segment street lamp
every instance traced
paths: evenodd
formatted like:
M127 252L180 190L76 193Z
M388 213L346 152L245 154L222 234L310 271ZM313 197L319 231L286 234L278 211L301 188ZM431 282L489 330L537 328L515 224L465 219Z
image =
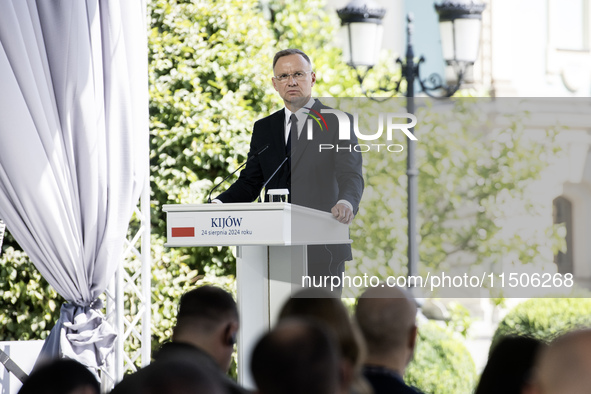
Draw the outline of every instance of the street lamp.
M386 12L385 8L381 8L371 1L367 2L362 0L353 0L344 8L337 11L338 15L342 22L343 29L341 31L347 44L343 48L343 55L346 60L348 65L354 68L361 66L367 66L371 68L377 61L381 47L383 33L382 20Z
M432 74L424 80L420 75L420 65L426 60L421 56L416 63L412 44L413 18L410 13L407 18L407 44L405 60L399 58L395 61L401 66L401 77L395 84L393 95L399 94L402 80L406 80L407 113L414 114L415 80L419 85L422 92L431 97L440 98L450 97L459 89L464 79L466 71L477 59L480 36L482 15L485 5L471 1L446 0L434 7L439 16L439 23L443 56L446 64L452 67L456 75L456 83L449 87L440 75ZM358 67L363 66L369 70L376 64L381 39L380 32L385 9L381 8L372 0L353 0L343 8L337 11L340 18L345 35L344 55L347 63L357 71L359 81L365 95L369 97L363 86L364 75L359 74ZM415 160L415 142L407 138L407 156L408 234L408 276L417 275L418 258L416 218L418 201L417 194L417 181L418 171ZM409 132L414 133L414 128L410 128Z

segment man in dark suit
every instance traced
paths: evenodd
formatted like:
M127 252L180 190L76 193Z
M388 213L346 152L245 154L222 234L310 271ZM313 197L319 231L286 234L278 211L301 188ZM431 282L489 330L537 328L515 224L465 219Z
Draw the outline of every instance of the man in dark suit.
M205 285L189 291L181 297L177 317L177 321L173 330L172 341L165 343L155 355L155 362L184 362L206 368L222 383L228 393L233 394L244 394L248 392L227 376L239 326L239 319L237 306L231 294L220 288L213 286Z
M219 195L214 202L251 202L258 198L264 183L268 181L267 189L287 188L290 192L290 202L300 205L329 212L342 223L350 224L359 207L363 190L362 165L361 154L355 150L357 140L352 130L352 122L349 115L349 140L339 140L339 118L330 109L311 97L311 92L316 80L310 60L306 54L296 48L279 51L274 57L272 82L285 104L285 108L255 123L250 146L249 161L236 182L225 192ZM315 277L330 275L341 275L344 271L344 262L352 258L350 245L316 245L308 247L308 275ZM254 154L268 144L269 150L258 155ZM278 172L273 176L274 171L279 168ZM312 124L311 132L307 127Z

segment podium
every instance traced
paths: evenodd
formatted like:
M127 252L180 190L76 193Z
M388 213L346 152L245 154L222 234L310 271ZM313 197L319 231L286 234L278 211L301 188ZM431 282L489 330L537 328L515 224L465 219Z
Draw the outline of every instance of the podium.
M350 243L348 226L337 221L330 213L287 203L233 203L229 204L202 204L164 205L163 209L167 214L167 247L224 246L236 246L237 301L240 318L240 327L238 335L238 379L243 386L251 389L255 387L250 371L250 358L254 347L259 338L275 324L280 308L293 292L303 287L307 274L307 245L322 244L341 244Z

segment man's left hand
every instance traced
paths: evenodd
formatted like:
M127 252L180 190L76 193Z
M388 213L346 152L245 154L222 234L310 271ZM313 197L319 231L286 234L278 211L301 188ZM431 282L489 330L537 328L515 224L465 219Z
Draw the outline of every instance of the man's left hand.
M346 224L350 224L354 218L354 214L352 210L346 205L342 203L337 203L331 210L331 212L336 219L340 222Z

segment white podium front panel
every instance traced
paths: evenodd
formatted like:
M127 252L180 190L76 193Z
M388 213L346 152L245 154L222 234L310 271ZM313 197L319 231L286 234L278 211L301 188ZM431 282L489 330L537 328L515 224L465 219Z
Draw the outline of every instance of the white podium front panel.
M166 205L162 208L167 214L167 247L198 246L268 245L300 245L349 243L348 226L340 223L329 213L285 203L236 203L232 204L208 204Z
M291 227L290 216L279 210L271 211L234 211L238 213L213 211L207 212L202 211L197 214L193 212L167 212L167 221L170 225L167 246L204 246L208 245L227 246L242 244L256 245L285 244L289 241L289 234L287 230ZM267 223L277 223L277 227L269 225ZM277 231L278 227L284 231Z

